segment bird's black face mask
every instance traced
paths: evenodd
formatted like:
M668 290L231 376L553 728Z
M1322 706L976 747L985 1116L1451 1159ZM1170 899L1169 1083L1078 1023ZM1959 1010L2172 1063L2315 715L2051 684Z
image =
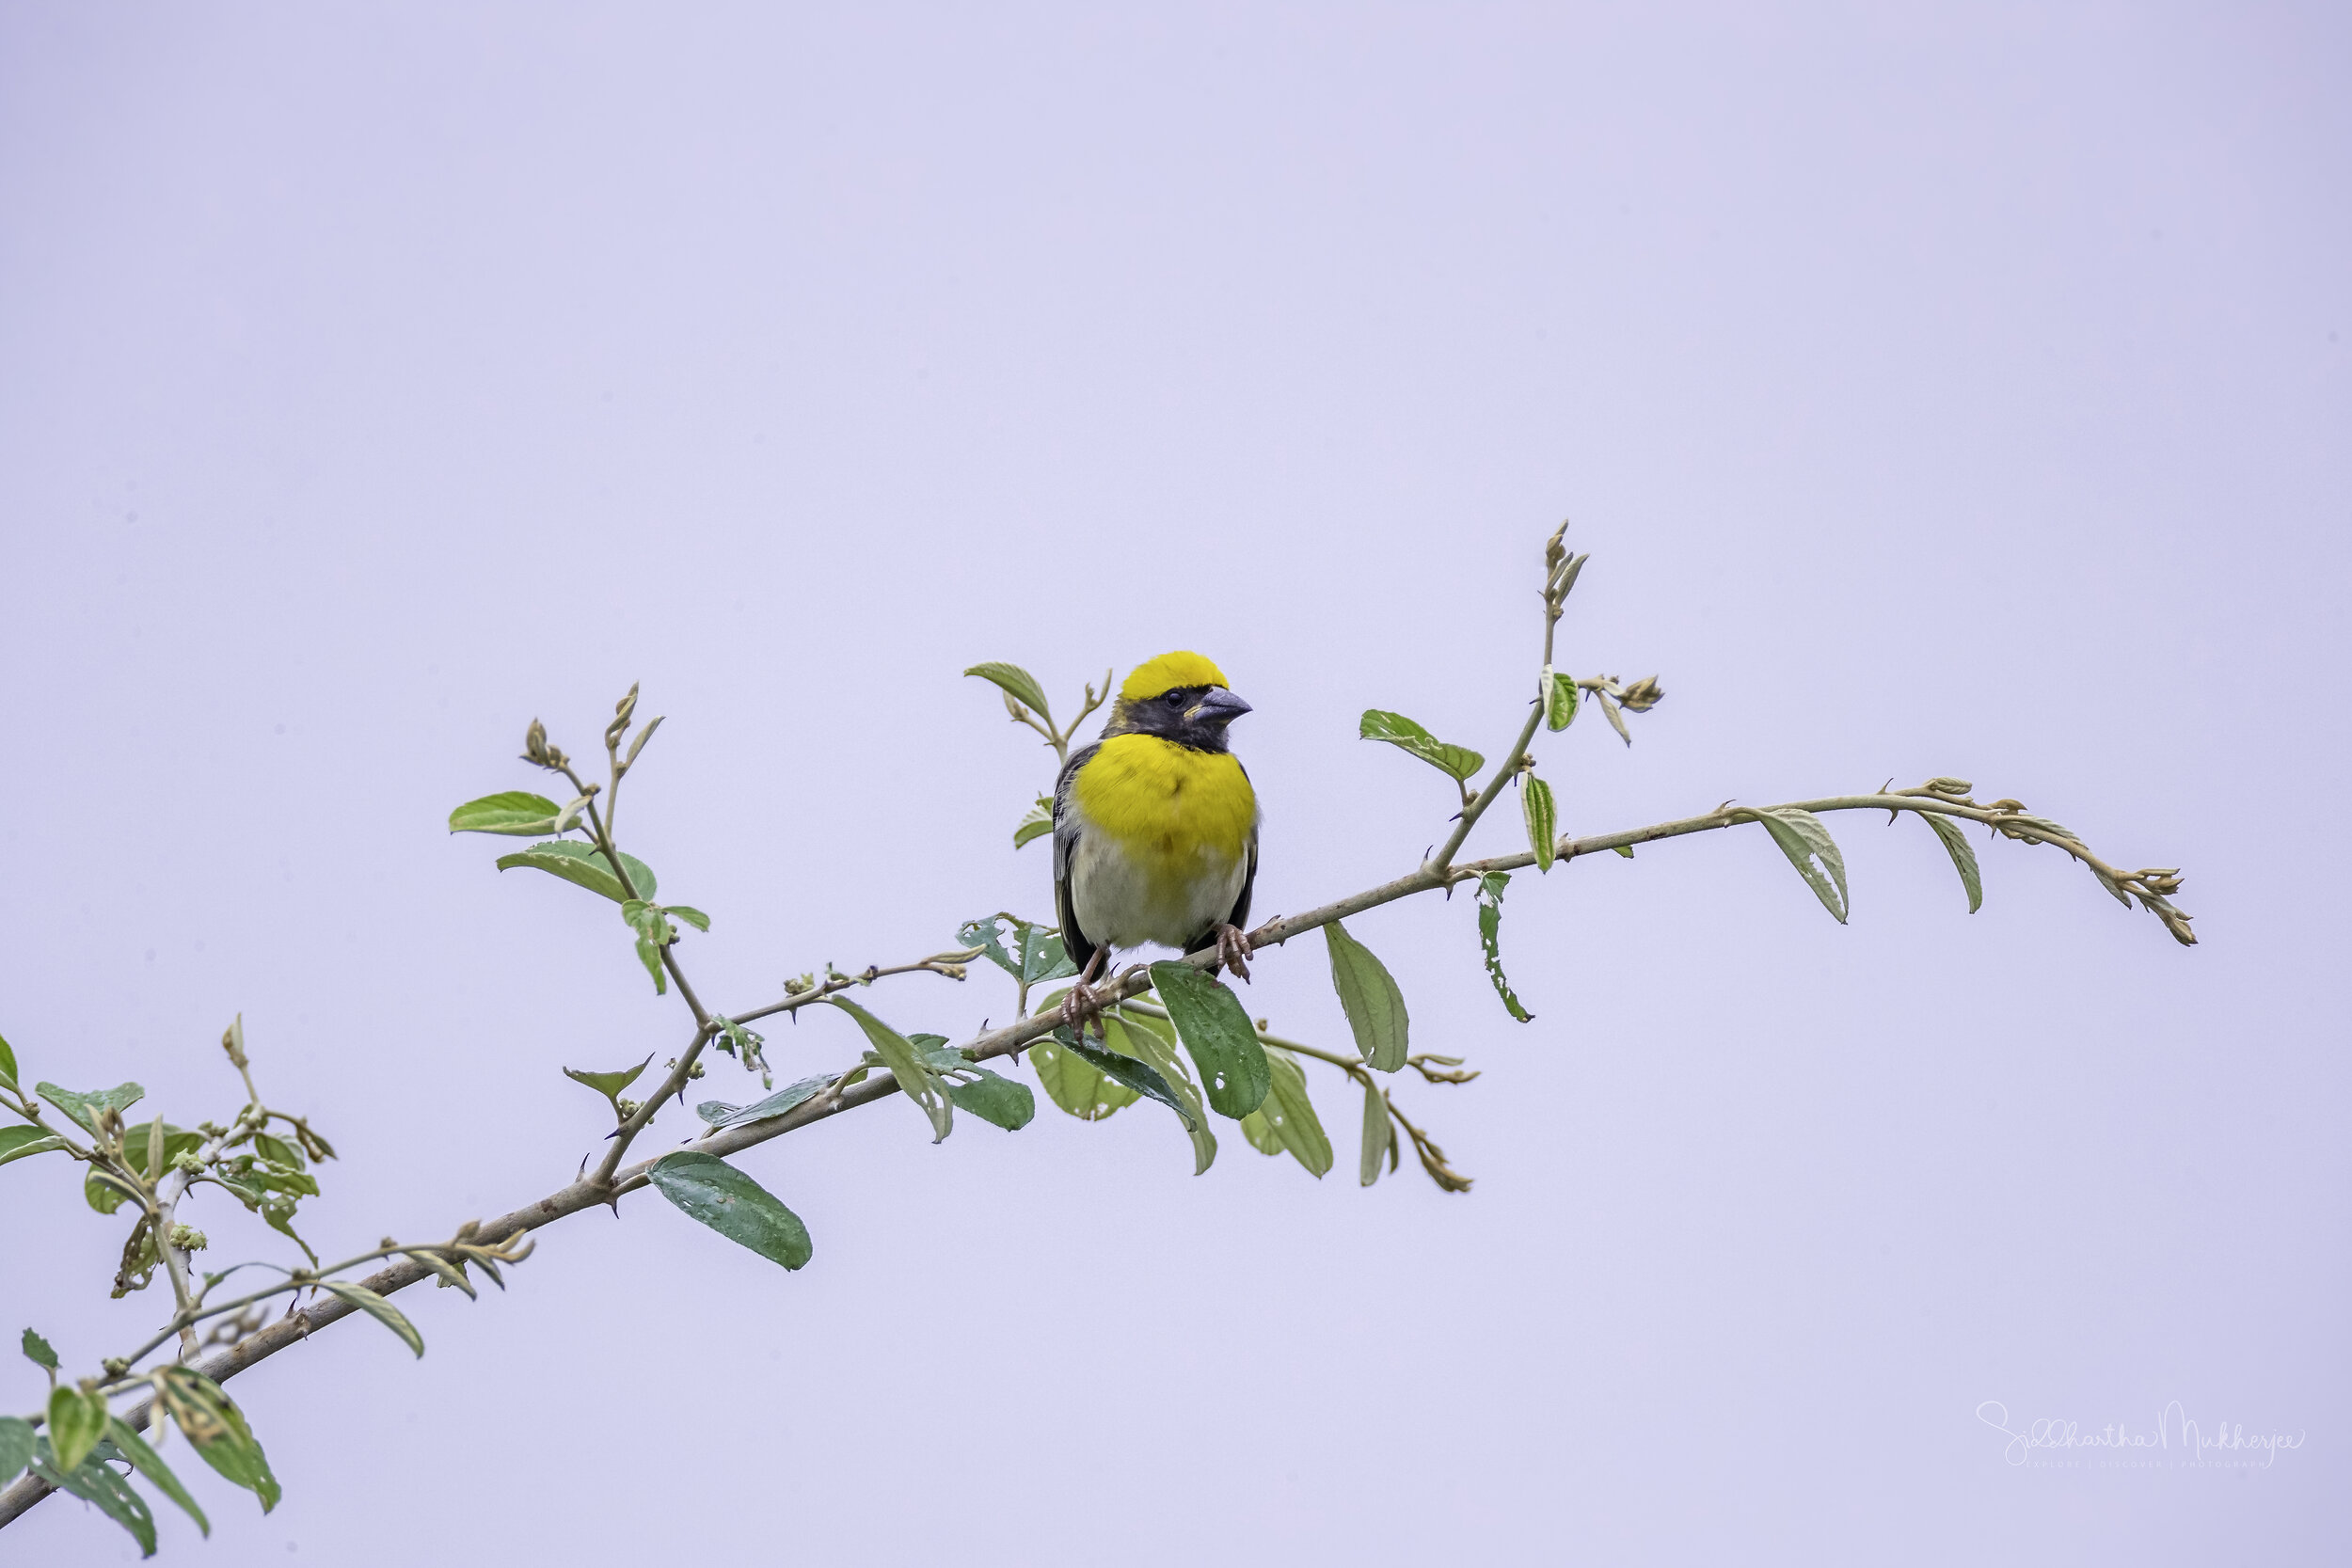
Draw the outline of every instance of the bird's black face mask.
M1136 701L1121 700L1104 736L1138 733L1152 735L1188 748L1216 753L1228 751L1227 728L1233 720L1252 710L1249 705L1223 687L1192 686L1173 689L1155 697Z

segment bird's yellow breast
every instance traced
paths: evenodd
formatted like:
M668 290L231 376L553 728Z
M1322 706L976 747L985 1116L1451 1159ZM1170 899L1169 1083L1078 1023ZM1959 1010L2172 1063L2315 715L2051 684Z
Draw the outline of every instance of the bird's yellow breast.
M1230 864L1241 858L1258 820L1254 792L1239 762L1229 753L1204 752L1141 733L1104 739L1072 782L1076 803L1089 821L1137 860L1177 872L1196 866L1204 859Z

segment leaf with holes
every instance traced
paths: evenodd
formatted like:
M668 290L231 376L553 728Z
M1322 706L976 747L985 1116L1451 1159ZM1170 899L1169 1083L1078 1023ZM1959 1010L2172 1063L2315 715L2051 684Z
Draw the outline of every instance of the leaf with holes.
M1104 1119L1143 1096L1139 1090L1105 1075L1094 1063L1050 1037L1030 1042L1026 1055L1049 1099L1067 1114L1090 1121Z
M185 1487L145 1439L118 1418L108 1417L107 1438L135 1468L194 1520L204 1536L209 1537L209 1520Z
M986 1069L967 1066L961 1070L974 1075L970 1082L949 1081L946 1093L957 1107L1009 1132L1025 1127L1035 1116L1035 1098L1027 1086Z
M1061 935L1057 929L1046 926L1019 923L1015 937L1020 958L1019 975L1025 984L1033 986L1077 974L1079 968L1069 960Z
M1842 925L1847 919L1849 910L1846 875L1841 854L1824 825L1811 813L1795 806L1765 809L1747 809L1737 815L1761 823L1826 910Z
M1532 1015L1523 1006L1509 985L1500 958L1499 941L1502 898L1510 879L1507 873L1490 872L1481 877L1476 895L1478 926L1486 967L1495 990L1513 1018L1521 1022L1532 1022Z
M666 975L661 951L675 935L661 908L642 899L626 899L622 908L624 921L633 930L636 954L652 979L658 994L666 994Z
M53 1487L87 1501L125 1528L140 1545L142 1558L155 1555L156 1534L152 1512L146 1500L104 1462L116 1454L111 1445L103 1445L72 1467L59 1467L47 1438L38 1438L32 1471Z
M1237 1119L1259 1107L1268 1091L1270 1077L1265 1053L1248 1013L1232 990L1188 963L1163 960L1151 965L1153 989L1198 1070L1208 1104L1221 1115Z

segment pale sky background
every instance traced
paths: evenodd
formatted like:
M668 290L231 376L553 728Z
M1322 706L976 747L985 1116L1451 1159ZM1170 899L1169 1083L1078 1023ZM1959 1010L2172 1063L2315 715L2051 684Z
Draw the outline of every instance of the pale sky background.
M1590 720L1537 748L1577 832L1955 773L2072 825L2122 865L2182 865L2204 946L2184 951L2050 850L1991 844L1978 916L1923 827L1843 816L1854 918L1839 929L1756 829L1515 881L1503 951L1535 1022L1512 1023L1485 984L1467 901L1394 907L1354 923L1405 986L1419 1046L1470 1056L1476 1084L1404 1090L1477 1188L1354 1184L1354 1094L1315 1080L1341 1165L1320 1184L1233 1135L1206 1177L1154 1107L1007 1133L967 1119L943 1147L896 1101L741 1157L813 1229L816 1262L789 1275L646 1196L550 1230L503 1298L410 1292L428 1356L352 1323L234 1383L287 1490L273 1516L197 1468L215 1539L167 1514L167 1560L1063 1564L2315 1561L2344 1548L2352 1476L2341 786L2352 478L2352 24L2330 7L1312 8L178 7L0 5L0 855L13 889L0 1020L31 1078L144 1085L182 1122L234 1108L217 1035L241 1008L264 1092L312 1114L344 1153L304 1225L333 1254L504 1211L568 1180L606 1113L557 1070L670 1055L686 1035L608 909L441 831L453 803L535 779L514 756L532 716L581 754L631 679L669 721L629 789L625 836L715 927L682 952L714 1006L748 1008L801 970L918 957L987 910L1050 910L1044 850L1008 838L1051 760L962 666L1014 658L1063 693L1170 646L1208 651L1257 708L1234 732L1267 810L1259 910L1295 911L1409 867L1448 815L1438 776L1354 731L1373 705L1499 752L1536 659L1539 543L1563 515L1590 551L1561 660L1667 686L1629 752ZM105 1300L121 1233L55 1158L0 1169L0 1330L38 1324L81 1367L146 1337L161 1299ZM2266 1470L2011 1466L1980 1405L2153 1434L2161 1410L2302 1440ZM1262 963L1251 1007L1327 1044L1346 1038L1313 939ZM1007 983L900 979L866 998L899 1027L961 1035L1012 1005ZM0 1539L8 1561L115 1560L129 1538L57 1499ZM774 1032L787 1075L851 1059L846 1018ZM278 1243L208 1198L216 1260Z

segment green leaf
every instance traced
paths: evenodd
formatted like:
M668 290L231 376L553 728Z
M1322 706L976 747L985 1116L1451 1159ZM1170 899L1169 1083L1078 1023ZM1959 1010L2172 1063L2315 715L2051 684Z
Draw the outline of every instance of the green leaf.
M1009 916L993 915L983 919L966 922L958 927L957 940L962 947L979 947L991 960L1017 979L1022 973L1019 960L1008 953L1003 943L1001 923Z
M356 1308L368 1314L390 1330L411 1348L417 1357L421 1358L425 1351L421 1334L407 1319L382 1295L358 1284L333 1280L321 1280L319 1286Z
M1021 960L1021 977L1026 985L1035 986L1077 974L1079 969L1067 956L1062 937L1057 929L1041 926L1030 926L1018 932L1017 939Z
M262 1218L274 1229L296 1242L310 1259L314 1267L319 1261L317 1255L293 1227L292 1221L295 1207L294 1199L273 1196L263 1200L259 1209Z
M662 907L665 913L674 918L691 926L699 931L707 933L710 925L709 916L694 907L672 905Z
M457 807L449 816L450 832L471 832L532 837L552 832L562 809L552 800L531 792L510 791L485 797Z
M1579 689L1574 677L1547 669L1543 673L1541 680L1548 729L1553 732L1565 730L1572 723L1577 715L1579 704Z
M437 1277L437 1289L451 1288L458 1289L471 1300L479 1299L478 1294L462 1266L433 1251L416 1250L403 1253L403 1257L433 1273Z
M905 1093L927 1116L934 1131L934 1144L944 1139L952 1129L952 1105L936 1075L921 1062L912 1042L857 1005L834 995L826 1002L855 1018L870 1044Z
M1025 985L1034 986L1075 974L1078 968L1068 959L1058 929L1001 913L963 924L958 930L958 941L966 947L979 946L995 964ZM1001 929L1002 924L1009 921L1012 927L1012 951L1007 950Z
M25 1357L54 1375L58 1370L60 1364L58 1356L46 1338L28 1326L23 1331L22 1351Z
M4 1487L15 1479L31 1461L36 1450L36 1433L32 1425L19 1417L0 1417L0 1487Z
M1309 1094L1304 1070L1291 1054L1278 1048L1267 1049L1271 1085L1260 1113L1282 1145L1318 1180L1332 1167L1333 1151Z
M0 1128L0 1164L63 1148L64 1140L35 1124L17 1127Z
M1628 845L1612 846L1616 854L1629 860L1635 858L1634 851L1631 846Z
M1978 912L1981 906L1982 895L1979 867L1971 847L1958 825L1939 813L1922 812L1917 814L1928 823L1947 850L1963 882L1968 900L1970 913Z
M1257 1109L1265 1098L1271 1080L1265 1052L1244 1006L1229 988L1189 964L1165 960L1151 965L1154 990L1198 1069L1209 1106L1234 1120Z
M996 685L1009 695L1034 710L1050 724L1051 719L1049 705L1039 682L1026 671L1010 663L989 661L965 669L964 675L983 678Z
M658 994L666 994L666 976L660 950L675 936L660 907L640 899L628 899L623 902L623 918L635 933L635 951L653 980Z
M1558 832L1556 804L1549 782L1531 774L1524 778L1521 788L1523 816L1538 873L1549 872L1556 858Z
M1800 808L1783 807L1764 810L1749 809L1734 815L1760 822L1827 911L1841 924L1846 922L1849 910L1846 875L1841 854L1824 825L1814 815Z
M85 1093L68 1090L43 1081L36 1085L36 1093L67 1115L86 1130L95 1133L98 1114L108 1105L120 1113L144 1097L144 1090L138 1084L127 1082L108 1090Z
M216 1384L190 1367L171 1366L161 1371L158 1387L165 1407L208 1465L229 1481L254 1492L265 1514L278 1503L283 1493L242 1412Z
M1478 923L1486 967L1495 990L1513 1018L1521 1022L1531 1022L1533 1015L1527 1012L1510 987L1501 962L1499 945L1502 898L1510 879L1507 873L1490 872L1481 878L1476 895Z
M18 1066L12 1048L4 1037L0 1037L0 1082L12 1090L17 1087Z
M501 870L520 867L538 869L585 888L617 903L626 902L631 894L624 889L600 850L592 845L560 839L547 841L499 858L495 864ZM635 897L651 900L659 887L653 872L634 857L624 852L619 856L632 881Z
M1474 751L1437 740L1424 727L1402 715L1381 710L1365 710L1359 722L1359 737L1385 741L1397 746L1464 783L1483 766L1483 756Z
M1365 1083L1359 1162L1359 1185L1366 1187L1375 1184L1379 1177L1381 1164L1390 1153L1393 1131L1387 1103L1376 1085Z
M1263 1155L1279 1156L1284 1152L1284 1147L1279 1136L1267 1121L1267 1105L1262 1105L1260 1109L1242 1118L1240 1125L1245 1138L1250 1146Z
M949 1082L946 1092L955 1105L990 1123L1009 1131L1025 1128L1035 1117L1035 1098L1027 1086L983 1069L969 1067L963 1069L977 1075L972 1082Z
M602 1094L612 1103L617 1117L619 1113L618 1101L621 1093L644 1072L651 1058L650 1051L645 1059L631 1069L607 1071L589 1071L565 1068L561 1069L564 1075Z
M294 1170L302 1170L306 1164L304 1156L294 1147L268 1133L256 1133L251 1146L256 1153L277 1164ZM167 1126L166 1155L167 1160L177 1151L173 1130ZM200 1135L191 1133L186 1135L193 1139Z
M319 1190L315 1179L307 1173L255 1156L237 1159L235 1169L242 1180L262 1191L281 1193L296 1196L316 1196Z
M1067 1050L1050 1037L1032 1041L1027 1048L1027 1057L1049 1099L1066 1113L1089 1121L1104 1119L1141 1097L1140 1092L1108 1077L1084 1057Z
M1404 1067L1407 1053L1408 1015L1400 989L1380 960L1334 920L1324 926L1333 984L1363 1060L1379 1071L1393 1072Z
M1193 1148L1196 1176L1206 1171L1215 1160L1218 1143L1209 1126L1200 1091L1185 1069L1175 1041L1153 1022L1122 1010L1104 1019L1106 1051L1101 1054L1148 1070L1171 1096Z
M700 1103L696 1108L698 1117L715 1128L740 1125L783 1115L806 1101L834 1082L835 1074L820 1074L803 1079L755 1102L739 1107L714 1101Z
M142 1436L119 1418L110 1416L107 1424L107 1437L138 1472L194 1520L204 1536L209 1537L209 1521L201 1509L178 1478Z
M139 1543L143 1558L154 1555L157 1535L151 1507L134 1489L103 1461L116 1453L110 1446L101 1446L75 1466L63 1468L56 1465L48 1438L37 1438L33 1472L55 1487L92 1504L126 1529Z
M688 1150L664 1155L648 1172L649 1180L682 1212L787 1270L797 1270L809 1262L814 1251L808 1232L799 1217L741 1170L712 1155Z
M141 1196L136 1189L126 1184L121 1177L92 1164L85 1175L85 1196L89 1208L102 1214L113 1215L127 1201L141 1201Z
M1105 1046L1099 1048L1086 1042L1066 1025L1056 1028L1051 1037L1058 1048L1078 1057L1119 1085L1169 1107L1177 1115L1188 1132L1202 1128L1202 1112L1193 1093L1180 1094L1174 1082L1133 1049L1131 1033L1126 1022L1107 1017L1104 1020ZM1114 1039L1121 1049L1107 1048Z
M1053 832L1052 798L1040 796L1033 806L1018 822L1013 833L1013 846L1017 849L1035 839Z
M69 1471L77 1467L104 1433L109 1412L105 1398L95 1391L61 1384L52 1389L47 1405L49 1433L58 1469Z
M150 1165L150 1141L153 1129L153 1122L140 1122L127 1128L124 1136L124 1159L133 1169L144 1172ZM166 1163L178 1154L201 1148L203 1134L165 1123L163 1157ZM257 1134L253 1144L256 1151L280 1163L301 1169L302 1160L278 1140L266 1134ZM290 1160L280 1155L293 1155Z

